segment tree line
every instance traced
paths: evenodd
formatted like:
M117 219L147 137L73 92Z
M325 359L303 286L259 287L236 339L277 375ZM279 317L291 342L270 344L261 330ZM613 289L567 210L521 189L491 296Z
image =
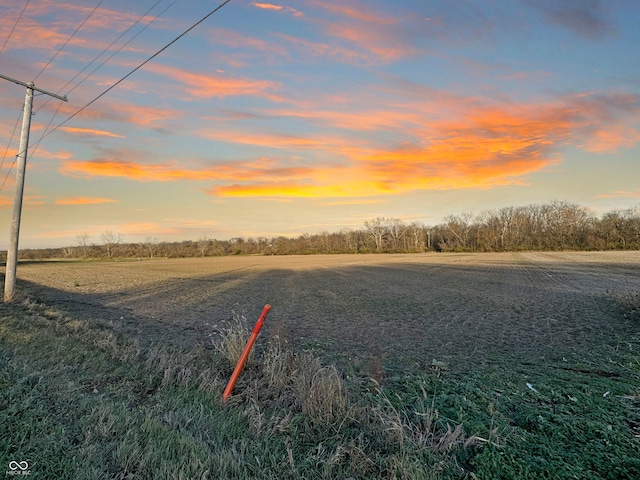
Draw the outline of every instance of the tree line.
M148 237L140 243L125 243L121 234L106 230L100 237L100 243L91 243L88 234L77 235L75 245L63 248L39 249L25 249L20 251L20 259L69 258L135 258L212 256L371 253L460 252L490 252L536 250L549 251L572 250L640 250L640 209L635 208L610 211L597 218L588 208L564 201L554 201L546 204L502 208L477 215L470 213L446 216L439 225L430 226L415 222L408 223L394 217L377 217L365 222L362 228L301 235L295 238L279 237L236 238L220 240L203 236L198 239L179 242L162 242L155 237Z

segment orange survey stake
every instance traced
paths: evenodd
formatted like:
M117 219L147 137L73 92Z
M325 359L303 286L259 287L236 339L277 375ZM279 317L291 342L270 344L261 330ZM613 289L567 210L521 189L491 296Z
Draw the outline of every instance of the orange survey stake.
M223 400L226 401L229 397L241 372L258 335L262 327L264 321L271 307L269 304L266 303L250 337L249 338L242 354L238 361L233 373L225 389L223 396Z

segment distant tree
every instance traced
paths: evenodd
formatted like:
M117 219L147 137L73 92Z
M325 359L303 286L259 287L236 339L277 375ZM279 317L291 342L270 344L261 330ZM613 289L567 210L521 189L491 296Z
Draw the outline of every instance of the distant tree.
M440 246L443 251L451 250L465 250L469 249L470 243L469 235L472 228L472 223L473 215L470 213L465 213L458 215L450 215L445 217L443 227L441 230L441 239Z
M400 251L401 247L401 243L407 231L406 225L398 218L387 218L384 222L386 226L387 234L389 238L390 247L392 251L396 252Z
M147 236L143 242L141 242L141 246L148 252L149 256L149 258L153 258L153 257L157 250L159 243L159 242L158 238L151 236Z
M107 258L112 258L122 243L122 236L118 233L116 233L110 230L108 230L101 234L101 237Z
M640 247L640 211L636 208L622 210L615 210L607 213L596 223L597 227L598 236L602 245L605 249L627 249Z
M407 244L410 250L416 252L423 252L425 247L425 230L423 226L417 222L412 222L407 228L406 232L406 236L408 240Z
M197 242L198 248L202 257L206 256L208 250L211 245L211 241L206 235L202 235L198 240Z
M87 233L84 233L76 235L76 243L78 246L82 257L87 257L89 249L89 236Z
M373 238L375 246L375 249L378 253L382 250L384 243L385 236L387 233L386 219L382 217L378 217L369 221L365 221L364 226L367 234Z

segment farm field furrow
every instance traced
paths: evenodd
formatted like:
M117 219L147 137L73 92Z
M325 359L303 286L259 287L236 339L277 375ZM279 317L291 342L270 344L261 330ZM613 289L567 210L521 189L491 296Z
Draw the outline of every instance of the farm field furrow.
M638 333L639 324L621 318L611 295L640 292L640 252L520 252L493 254L338 255L332 256L253 257L227 257L111 262L48 262L19 264L18 279L34 295L82 319L100 322L139 338L142 344L165 343L187 346L209 345L216 326L232 317L232 311L243 313L253 322L266 302L274 307L265 325L264 336L279 334L298 347L311 348L331 355L340 362L349 362L363 368L373 360L399 369L424 370L435 360L464 371L491 366L495 358L507 356L523 362L575 360L588 361L589 351L604 345L614 348L627 332Z

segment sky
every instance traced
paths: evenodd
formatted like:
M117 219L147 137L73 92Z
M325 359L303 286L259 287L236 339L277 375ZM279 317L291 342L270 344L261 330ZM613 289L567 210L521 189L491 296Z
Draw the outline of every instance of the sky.
M595 215L640 205L640 2L633 0L404 0L393 1L307 0L272 2L232 0L154 57L150 58L222 3L198 0L0 0L0 74L67 97L67 103L37 92L34 96L19 248L74 246L82 234L98 245L104 232L116 232L128 244L154 237L160 241L288 236L362 228L364 221L382 216L435 226L447 216L564 200L590 208ZM0 183L0 249L7 249L14 197L16 169L25 87L0 78Z

